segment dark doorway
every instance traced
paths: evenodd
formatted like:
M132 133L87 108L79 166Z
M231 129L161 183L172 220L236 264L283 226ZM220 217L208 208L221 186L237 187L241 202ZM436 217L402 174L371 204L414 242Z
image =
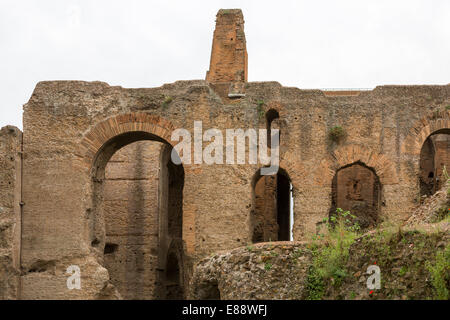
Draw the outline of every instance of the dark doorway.
M283 241L288 241L292 240L293 208L292 186L289 178L285 171L280 169L276 175L264 176L256 176L253 189L253 196L254 200L253 209L251 213L251 234L252 242Z

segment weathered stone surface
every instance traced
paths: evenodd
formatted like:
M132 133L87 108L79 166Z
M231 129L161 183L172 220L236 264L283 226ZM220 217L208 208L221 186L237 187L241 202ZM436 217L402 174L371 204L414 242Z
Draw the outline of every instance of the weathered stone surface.
M204 259L197 263L190 286L189 298L195 299L298 299L305 296L306 275L311 261L311 256L308 252L306 243L296 242L276 242L274 243L260 243L239 248L226 252L218 252L211 257Z
M22 134L20 130L11 126L7 126L0 129L0 299L18 299L19 291L20 259L20 252L21 214L20 210L21 194L21 146Z

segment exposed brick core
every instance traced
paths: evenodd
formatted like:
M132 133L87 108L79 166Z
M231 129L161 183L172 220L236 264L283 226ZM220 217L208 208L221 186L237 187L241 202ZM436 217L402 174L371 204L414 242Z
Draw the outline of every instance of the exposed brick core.
M444 172L444 167L448 175L450 171L450 134L437 134L432 136L434 143L434 152L435 150L434 159L434 164L436 181L435 185L436 187L436 191L441 189L446 180ZM450 133L450 130L445 131Z
M291 225L290 221L291 199L291 186L290 181L286 174L280 171L277 175L267 176L261 176L257 181L254 187L254 208L252 211L250 219L251 222L250 227L252 242L281 241L290 241L290 229Z
M378 221L379 209L380 205L381 187L379 180L375 173L361 163L354 164L343 168L338 171L333 179L332 190L332 207L330 213L331 215L335 214L337 208L341 208L345 211L349 210L352 214L356 216L356 220L362 229L375 226Z
M420 155L420 171L419 175L420 183L420 189L421 195L431 195L433 194L442 187L442 181L445 181L444 168L449 174L450 168L450 134L441 133L432 135L426 139L422 147Z
M251 216L252 222L251 226L252 232L252 242L265 242L270 240L275 241L278 236L277 209L277 181L276 176L263 176L256 183L254 192L255 194L255 199L254 210Z

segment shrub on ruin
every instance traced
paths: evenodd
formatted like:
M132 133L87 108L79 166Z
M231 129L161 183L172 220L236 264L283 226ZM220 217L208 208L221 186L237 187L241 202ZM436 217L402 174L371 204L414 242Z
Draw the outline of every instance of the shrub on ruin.
M162 104L163 109L164 108L167 108L169 104L173 101L173 98L170 96L166 96Z
M264 111L263 106L265 102L262 100L258 100L257 103L257 111L260 119L264 117Z
M346 135L346 133L344 129L340 126L335 126L331 128L328 135L331 141L338 142L343 139Z

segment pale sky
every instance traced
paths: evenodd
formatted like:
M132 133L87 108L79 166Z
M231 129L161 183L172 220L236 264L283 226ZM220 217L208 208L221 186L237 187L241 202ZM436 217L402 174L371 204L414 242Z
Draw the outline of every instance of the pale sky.
M213 0L201 1L67 0L0 0L0 127L9 124L22 128L22 105L28 101L37 82L44 80L97 80L125 87L155 87L178 80L203 79L208 68L216 13L221 8L241 8L244 14L249 62L249 81L279 81L282 85L303 88L370 88L385 84L450 84L450 0L407 0L275 1L271 0L223 1Z

